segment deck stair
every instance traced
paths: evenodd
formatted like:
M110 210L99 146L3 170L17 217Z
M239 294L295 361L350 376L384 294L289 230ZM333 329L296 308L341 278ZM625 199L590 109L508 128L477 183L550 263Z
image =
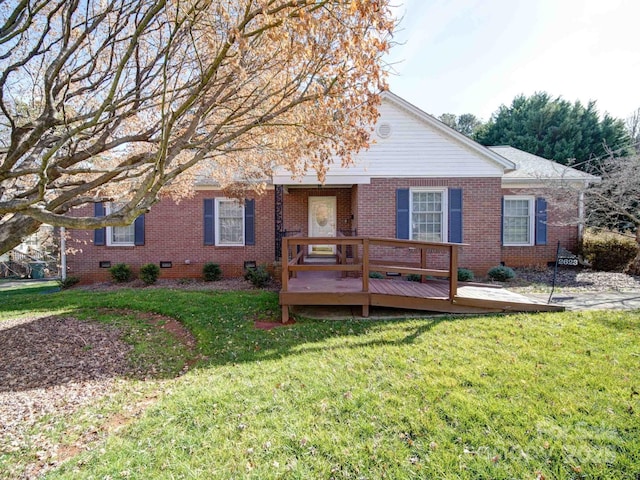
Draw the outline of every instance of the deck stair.
M338 259L338 255L308 255L303 257L303 264L325 265L332 264L337 264L339 260Z

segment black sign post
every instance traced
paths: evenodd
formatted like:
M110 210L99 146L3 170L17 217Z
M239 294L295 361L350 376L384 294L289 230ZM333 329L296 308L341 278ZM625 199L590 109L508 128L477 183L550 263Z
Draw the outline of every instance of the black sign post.
M552 289L548 300L548 304L550 303L553 295L556 283L557 274L559 266L568 267L576 267L579 265L579 261L578 257L567 250L560 247L560 241L558 241L557 247L556 258L554 266L554 272L552 284Z

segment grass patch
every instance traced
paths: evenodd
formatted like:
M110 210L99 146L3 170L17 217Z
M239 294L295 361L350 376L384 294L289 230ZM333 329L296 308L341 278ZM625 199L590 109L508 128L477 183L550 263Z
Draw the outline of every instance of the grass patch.
M12 295L0 292L0 318L56 311L96 318L96 312L120 308L175 317L195 335L201 360L184 376L164 381L158 399L141 416L48 474L47 478L396 478L593 478L634 479L640 471L640 351L637 340L640 330L639 312L599 312L424 318L380 322L362 320L340 322L299 320L295 325L266 331L253 329L253 320L272 317L278 310L276 294L268 292L211 292L125 289L101 294L73 291L49 295ZM126 396L111 401L110 412L126 408ZM144 331L133 334L144 345ZM68 429L80 420L69 419Z
M24 281L8 279L0 279L0 296L4 293L11 292L11 294L20 294L47 293L57 291L59 286L57 280L48 280L32 281L28 280Z

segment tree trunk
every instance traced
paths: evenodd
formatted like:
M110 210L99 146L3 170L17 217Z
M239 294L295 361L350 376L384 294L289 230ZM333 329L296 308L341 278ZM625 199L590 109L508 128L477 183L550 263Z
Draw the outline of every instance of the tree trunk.
M24 238L36 232L42 223L30 217L28 217L18 213L14 215L9 219L7 221L0 219L0 224L3 228L0 228L0 255L9 251L20 244Z

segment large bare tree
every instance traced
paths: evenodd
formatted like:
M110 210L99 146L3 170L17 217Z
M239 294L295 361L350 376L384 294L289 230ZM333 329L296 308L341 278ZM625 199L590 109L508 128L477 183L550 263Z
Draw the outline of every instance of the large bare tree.
M638 108L626 119L625 124L630 137L632 142L632 145L637 153L640 153L640 108Z
M640 248L640 156L618 157L612 154L599 164L597 170L593 172L601 177L601 182L591 186L587 192L586 201L587 225L614 230L627 235L633 235ZM632 271L640 274L640 256L633 262Z
M349 163L351 153L367 146L370 128L377 115L378 94L385 86L381 56L387 51L394 24L386 0L7 0L0 7L0 254L10 249L43 224L88 229L111 225L127 225L156 202L163 193L179 197L190 193L195 176L206 175L224 186L258 184L274 167L284 165L297 174L314 168L321 179L333 157ZM122 208L102 218L79 216L75 207L108 200L122 201Z

